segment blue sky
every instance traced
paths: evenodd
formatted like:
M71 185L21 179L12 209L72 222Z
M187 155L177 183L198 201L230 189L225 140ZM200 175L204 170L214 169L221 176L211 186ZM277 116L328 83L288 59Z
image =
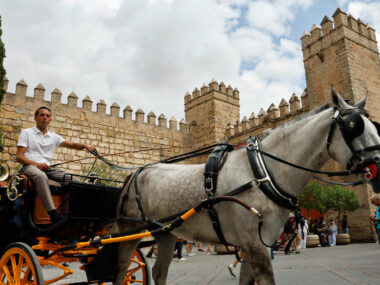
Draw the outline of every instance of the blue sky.
M32 96L33 89L41 82L46 88L45 98L49 100L53 88L59 88L63 94L63 104L70 92L75 92L79 98L79 108L83 98L88 95L93 101L93 110L100 99L106 100L108 108L116 101L123 110L129 104L135 112L139 107L147 114L152 110L158 117L162 112L169 120L173 115L178 121L184 117L183 98L186 92L191 92L214 79L240 90L241 118L259 112L261 108L268 109L271 103L278 105L283 97L288 102L293 92L300 96L305 87L305 79L300 41L302 33L310 30L313 24L319 25L326 14L331 18L336 9L336 0L138 0L54 0L14 0L0 2L3 34L2 39L5 44L7 57L5 61L10 92L14 92L16 82L23 78L29 86L28 96ZM377 30L377 39L380 31L380 1L357 1L339 0L338 5L344 11L368 23Z

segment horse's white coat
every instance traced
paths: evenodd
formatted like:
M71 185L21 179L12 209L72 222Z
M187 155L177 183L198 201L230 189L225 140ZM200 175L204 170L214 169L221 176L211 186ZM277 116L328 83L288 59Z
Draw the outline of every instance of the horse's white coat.
M146 168L138 177L138 186L144 211L149 218L160 219L195 206L206 197L204 187L204 164L198 165L174 165L159 164ZM326 147L327 135L333 118L333 109L331 108L290 124L283 128L272 131L262 142L264 151L296 164L313 169L320 169L329 158ZM253 284L254 278L259 285L269 284L275 284L268 249L263 246L258 237L258 218L239 205L228 202L223 202L215 206L226 240L233 245L240 246L244 252L244 259L239 284L243 285ZM166 283L167 272L172 256L176 239L173 235L186 240L205 242L211 244L220 243L213 229L207 212L200 212L190 218L180 227L171 234L163 234L156 238L159 248L158 258L153 268L153 276L156 285L162 285ZM259 188L254 187L236 197L258 210L264 216L264 224L262 232L262 237L267 244L272 244L280 235L289 213L287 209L280 207L266 197ZM218 184L216 195L222 195L249 181L254 179L245 149L240 149L230 153L219 175ZM287 192L295 196L299 195L311 178L313 174L284 165L268 158L265 158L279 185ZM344 166L350 158L351 153L337 127L336 128L330 151L333 158ZM353 143L356 148L380 144L380 139L375 128L369 120L363 117L365 124L365 130L363 134L355 139ZM119 271L117 284L121 284L127 264L137 241L121 244L119 252ZM128 199L123 208L123 214L129 216L140 217L140 213L137 207L135 199L135 191L132 184L129 194ZM343 109L352 108L332 89L332 98L335 105ZM114 232L121 231L136 226L132 224L114 225ZM379 155L379 151L367 154L367 156ZM360 104L364 106L365 98Z

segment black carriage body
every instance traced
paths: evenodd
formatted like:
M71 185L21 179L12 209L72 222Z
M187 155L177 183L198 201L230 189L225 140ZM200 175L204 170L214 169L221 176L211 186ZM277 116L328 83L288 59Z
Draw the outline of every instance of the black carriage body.
M116 210L120 195L122 189L109 186L92 184L70 181L66 187L68 196L68 218L73 221L96 222L106 222L112 220L116 217Z
M19 209L20 207L20 200L12 201L8 200L6 194L6 187L0 187L0 233L1 231L0 238L0 252L9 244L15 241L21 240L23 233L21 217Z
M111 223L116 217L116 211L122 188L103 185L79 182L72 180L61 186L54 185L50 185L52 196L61 196L60 204L55 206L63 215L67 215L67 222L63 227L49 231L50 224L45 224L35 223L36 207L35 201L36 191L28 188L20 189L23 193L22 197L10 202L6 195L7 187L0 187L0 250L12 242L24 242L32 246L37 242L36 238L40 236L47 236L57 239L64 238L69 241L77 240L83 236L90 238L98 234L102 229L106 223Z

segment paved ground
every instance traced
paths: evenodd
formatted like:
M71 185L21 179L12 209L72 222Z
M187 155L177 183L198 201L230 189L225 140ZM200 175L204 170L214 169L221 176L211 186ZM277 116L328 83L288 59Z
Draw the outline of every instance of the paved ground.
M345 284L380 284L380 245L372 243L373 244L355 244L344 246L305 249L301 254L297 255L294 254L285 256L282 251L275 252L275 258L273 264L276 282L277 285L301 284L313 285L332 284L336 285ZM173 262L169 272L168 285L174 285L178 284L185 285L201 285L205 284L216 285L238 284L238 280L230 275L227 270L227 266L232 262L233 255L217 255L207 256L203 254L192 257L186 258L186 261L179 261ZM150 264L153 265L154 261L150 259Z
M276 285L300 284L305 285L314 285L332 284L336 285L351 284L380 284L380 245L372 243L370 244L354 244L343 246L305 249L301 254L297 255L294 254L285 256L282 251L275 252L275 257L273 265L275 273ZM179 261L175 259L170 267L167 285L217 285L238 284L238 279L232 277L228 272L227 267L232 261L234 255L219 255L213 254L208 256L201 252L196 252L196 256L189 257L185 256L186 261ZM79 281L80 275L76 274L77 275L60 283ZM148 258L150 266L154 266L155 258ZM49 274L49 269L44 269L44 274ZM74 268L76 264L72 264L69 268ZM239 271L239 264L237 271Z

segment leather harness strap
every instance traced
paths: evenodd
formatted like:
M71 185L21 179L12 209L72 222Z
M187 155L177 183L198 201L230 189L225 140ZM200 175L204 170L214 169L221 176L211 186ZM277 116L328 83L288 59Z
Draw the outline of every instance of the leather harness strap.
M223 164L225 156L228 152L234 149L232 145L228 144L220 144L213 150L205 164L205 170L204 174L205 178L205 190L208 197L209 198L214 196L217 188L217 183L219 172ZM226 247L228 251L228 244L223 234L218 217L217 213L214 208L211 202L206 209L208 213L212 223L213 228L219 239Z
M298 201L296 197L284 191L276 182L273 176L271 171L267 165L264 158L260 152L261 148L261 143L258 137L250 137L247 143L247 153L251 167L259 187L264 193L265 195L277 204L290 210L294 210L298 208Z

